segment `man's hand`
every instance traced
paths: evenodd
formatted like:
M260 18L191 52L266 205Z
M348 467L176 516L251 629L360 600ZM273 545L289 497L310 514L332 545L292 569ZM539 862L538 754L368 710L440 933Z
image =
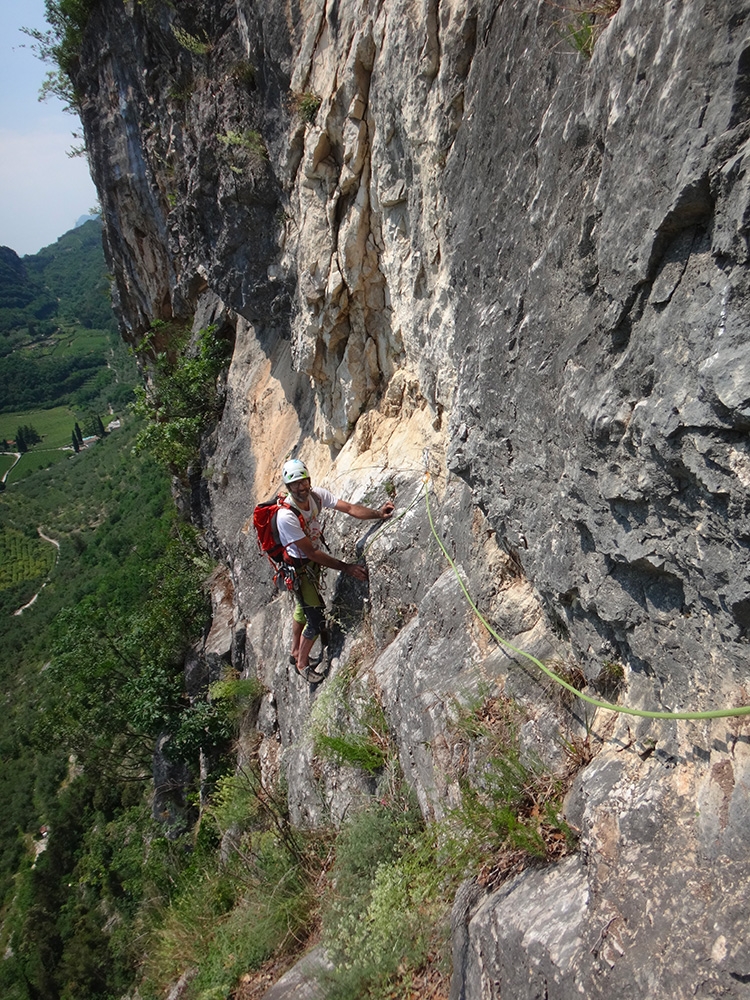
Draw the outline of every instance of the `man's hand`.
M382 519L387 519L391 517L395 508L393 503L391 501L387 501L380 509L379 513Z
M353 563L349 564L345 564L343 572L347 575L363 582L367 581L368 577L368 572L366 566L358 563Z

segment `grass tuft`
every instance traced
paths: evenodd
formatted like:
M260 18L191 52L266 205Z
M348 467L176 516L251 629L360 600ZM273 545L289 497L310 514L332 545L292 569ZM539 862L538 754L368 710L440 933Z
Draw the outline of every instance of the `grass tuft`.
M293 95L292 100L292 105L293 109L300 119L307 124L313 124L316 119L318 111L322 103L322 98L309 90L304 93Z
M392 753L385 716L382 707L363 682L354 676L351 671L344 669L331 679L316 701L311 713L310 725L315 753L324 759L333 761L336 765L357 767L372 775L382 770Z
M579 53L586 59L591 59L596 42L620 7L622 0L571 0L567 3L554 0L545 0L548 4L565 12L558 25L562 35L572 46Z

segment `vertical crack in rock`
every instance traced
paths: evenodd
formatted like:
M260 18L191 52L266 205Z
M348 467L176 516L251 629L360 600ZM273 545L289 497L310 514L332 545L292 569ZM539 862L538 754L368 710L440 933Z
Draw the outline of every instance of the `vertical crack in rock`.
M384 346L391 340L384 279L379 266L379 251L374 238L371 200L371 156L368 117L369 88L375 52L370 23L351 31L348 59L340 72L324 65L313 66L312 81L318 76L331 81L332 90L324 96L317 123L307 131L302 169L305 178L298 191L299 241L296 248L296 268L299 275L299 307L294 326L294 366L312 376L319 405L317 431L323 441L341 447L361 413L376 401L393 370L393 359Z

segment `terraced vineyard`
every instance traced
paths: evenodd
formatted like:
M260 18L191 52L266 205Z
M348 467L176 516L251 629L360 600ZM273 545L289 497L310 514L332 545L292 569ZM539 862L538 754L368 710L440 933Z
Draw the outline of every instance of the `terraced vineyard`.
M0 531L0 591L29 582L41 581L51 572L56 560L56 550L55 546L39 537L30 537L22 532L5 526Z

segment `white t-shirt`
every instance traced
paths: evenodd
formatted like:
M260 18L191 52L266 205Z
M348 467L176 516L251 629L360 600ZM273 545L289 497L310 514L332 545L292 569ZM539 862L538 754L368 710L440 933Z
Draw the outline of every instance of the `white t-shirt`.
M311 509L307 511L301 508L288 509L283 507L279 509L277 517L277 527L281 543L285 546L287 554L295 558L306 558L295 542L307 535L312 541L314 548L319 549L322 526L317 517L313 517L313 503L317 507L315 499L311 497L310 502ZM316 486L313 491L319 499L323 508L334 508L339 500L331 492L324 488ZM303 531L297 509L304 519L305 527ZM288 502L294 502L290 495Z

